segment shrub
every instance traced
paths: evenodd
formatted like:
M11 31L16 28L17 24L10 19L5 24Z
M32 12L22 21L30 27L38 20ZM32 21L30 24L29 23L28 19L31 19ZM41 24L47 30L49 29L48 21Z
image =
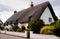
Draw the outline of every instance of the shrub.
M55 26L54 35L59 36L60 36L60 20L58 20L50 24L51 25Z
M18 28L16 32L22 32L22 29L20 28Z
M17 31L18 28L20 28L16 25L15 25L13 26L12 27L13 31Z
M55 30L54 26L44 26L43 28L42 26L40 33L43 34L48 34L46 35L50 34L54 34L54 28Z
M54 30L54 35L59 36L60 38L60 28Z
M9 31L14 31L12 25L9 29Z
M35 33L39 33L40 29L44 26L44 22L41 20L33 21L32 19L28 24L28 28L34 32Z
M60 28L60 20L57 20L55 24L55 26L57 29Z
M7 29L6 27L5 30L9 31L8 27Z
M28 23L28 27L31 31L35 25L35 21L32 20Z
M60 28L60 20L58 20L54 22L49 25L54 25L56 29Z
M55 28L54 33L56 36L60 36L60 20L57 20L55 24Z
M0 26L0 29L3 30L4 30L4 26Z
M22 33L25 29L25 27L24 26L21 27L22 31Z

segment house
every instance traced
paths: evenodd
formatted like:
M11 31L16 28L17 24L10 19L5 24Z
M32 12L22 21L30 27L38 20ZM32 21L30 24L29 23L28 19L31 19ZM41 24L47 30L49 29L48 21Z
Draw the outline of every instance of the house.
M48 1L43 3L42 3L35 6L34 6L32 2L30 6L30 7L21 11L17 12L18 11L14 11L14 14L5 22L5 26L6 25L10 26L12 24L13 25L18 23L18 26L23 26L27 27L28 26L28 22L31 20L43 19L41 20L43 20L45 24L49 24L59 19L57 18L50 3Z

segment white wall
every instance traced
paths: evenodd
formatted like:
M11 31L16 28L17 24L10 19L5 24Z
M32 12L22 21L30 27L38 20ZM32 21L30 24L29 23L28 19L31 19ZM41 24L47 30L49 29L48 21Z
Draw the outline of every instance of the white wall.
M29 31L21 32L17 32L5 31L7 30L4 31L0 30L0 33L12 35L23 37L27 37L27 32ZM30 31L30 37L32 37L33 33L33 31Z
M27 30L28 23L22 23L24 24L18 23L18 26L21 28L23 25ZM12 25L8 25L7 27L7 25L4 27L9 29L11 26ZM13 23L13 25L14 25L14 24Z
M46 35L40 34L36 34L31 31L30 32L30 38L33 39L60 39L60 37L58 37L54 35ZM4 33L10 35L23 37L27 37L27 32L26 31L24 32L14 32L6 31L2 31L0 30L1 33Z
M49 22L49 17L52 18L52 22L55 22L54 21L54 20L48 7L47 7L40 18L41 19L46 23L44 24L50 24L51 22Z
M27 29L28 23L24 23L22 24L18 23L18 25L21 29L21 26L25 26L26 30Z

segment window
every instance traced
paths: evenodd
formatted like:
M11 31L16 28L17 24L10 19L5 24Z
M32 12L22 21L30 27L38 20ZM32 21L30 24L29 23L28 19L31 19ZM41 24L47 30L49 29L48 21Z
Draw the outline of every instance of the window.
M49 22L52 22L52 18L49 17Z

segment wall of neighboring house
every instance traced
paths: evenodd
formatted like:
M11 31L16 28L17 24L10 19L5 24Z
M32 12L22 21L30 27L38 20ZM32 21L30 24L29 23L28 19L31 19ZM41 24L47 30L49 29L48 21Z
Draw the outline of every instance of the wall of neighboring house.
M44 24L49 24L53 22L54 22L54 20L48 7L47 7L40 18L41 19L46 23Z

